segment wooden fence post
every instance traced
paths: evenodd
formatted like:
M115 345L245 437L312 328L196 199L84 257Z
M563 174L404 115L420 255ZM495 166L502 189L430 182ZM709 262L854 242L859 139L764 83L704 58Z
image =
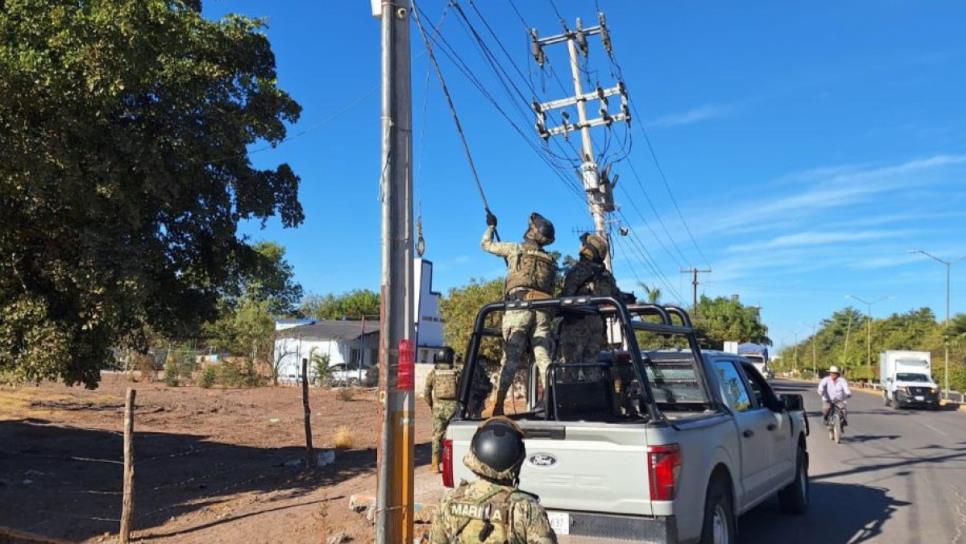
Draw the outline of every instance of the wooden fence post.
M119 543L125 544L129 542L133 509L134 483L134 457L133 444L134 424L133 419L135 406L136 390L128 387L126 394L124 425L124 438L123 453L124 457L123 474L123 488L122 509L120 525Z
M307 370L308 358L302 358L302 397L304 412L304 423L306 438L306 467L316 467L315 459L313 449L311 427L311 414L309 402L308 385L308 375Z

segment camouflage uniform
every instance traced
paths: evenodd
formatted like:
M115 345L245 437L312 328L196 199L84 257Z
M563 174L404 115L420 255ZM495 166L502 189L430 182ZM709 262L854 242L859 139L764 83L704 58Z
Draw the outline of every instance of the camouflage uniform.
M436 365L430 372L427 377L424 388L424 396L426 401L432 409L433 431L432 450L432 462L434 470L438 470L438 466L442 449L442 445L449 422L457 410L456 389L459 379L459 370L454 368L450 365Z
M460 486L444 497L434 514L431 528L425 541L436 544L556 544L557 540L544 510L536 496L519 490L514 483L518 475L520 464L503 471L496 471L479 460L470 451L463 459L464 464L482 478L471 483L461 482Z
M588 363L595 362L600 351L605 343L605 322L602 317L595 315L569 316L564 318L559 331L559 352L564 363ZM583 257L566 274L561 296L616 296L619 290L613 277L603 264Z
M509 310L504 313L502 320L502 334L504 341L504 348L497 394L497 404L495 414L502 413L501 401L512 383L518 366L528 348L532 349L534 363L538 371L538 383L542 383L551 360L550 354L553 350L551 331L552 316L548 311L520 310ZM538 243L528 240L522 243L497 242L492 239L496 227L490 226L484 233L481 243L483 250L495 255L505 257L507 261L507 300L533 300L552 297L552 284L544 291L514 286L511 279L515 275L519 276L526 259L540 259L556 273L556 261L546 253Z

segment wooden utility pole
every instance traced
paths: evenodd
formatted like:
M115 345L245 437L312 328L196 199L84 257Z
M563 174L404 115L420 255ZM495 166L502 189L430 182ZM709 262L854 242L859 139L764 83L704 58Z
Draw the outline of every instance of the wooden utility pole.
M411 0L371 0L374 15L381 18L382 55L381 60L382 84L382 162L381 167L382 271L379 352L382 428L377 458L378 470L376 512L376 543L411 543L413 539L414 407L414 359L415 329L414 325L412 171L411 167L412 139L410 24Z
M698 310L698 287L699 285L698 274L705 273L705 274L713 272L710 268L704 269L691 268L689 269L682 269L680 273L685 273L692 274L692 314L697 318Z
M545 46L561 43L567 43L574 92L573 96L543 103L534 102L533 108L537 116L537 130L543 139L561 135L567 138L570 132L579 131L581 136L580 172L591 215L594 221L596 234L610 242L607 214L615 210L613 198L613 184L605 173L601 172L596 161L590 128L601 126L609 127L616 122L630 122L630 114L626 89L622 80L612 87L606 88L598 87L585 94L581 80L580 56L587 58L589 54L588 37L599 36L605 50L610 54L612 46L603 13L598 13L598 25L584 28L579 17L576 21L576 27L572 30L565 27L561 34L539 38L536 29L531 29L531 48L536 62L542 67L546 61ZM571 123L565 110L561 115L564 120L560 126L547 127L546 112L572 106L576 107L578 118L577 123ZM587 115L587 105L588 101L599 101L599 115L591 120ZM621 96L621 110L612 114L609 110L609 99L613 96ZM606 268L612 271L612 259L609 251L605 261Z
M314 467L316 466L313 448L311 426L311 413L309 401L308 376L308 358L301 358L301 364L302 386L302 397L304 417L304 424L306 439L306 458L305 467Z
M134 423L134 414L136 393L136 389L128 388L126 392L125 413L124 411L123 474L122 509L120 525L119 543L125 544L129 542L132 525L134 493L134 452L133 445Z

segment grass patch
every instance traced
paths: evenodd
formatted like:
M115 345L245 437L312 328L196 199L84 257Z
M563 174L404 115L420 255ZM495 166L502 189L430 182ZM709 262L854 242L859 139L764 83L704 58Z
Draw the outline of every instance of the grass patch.
M354 444L354 437L351 430L346 426L339 426L333 436L333 445L335 449L343 450L352 448Z

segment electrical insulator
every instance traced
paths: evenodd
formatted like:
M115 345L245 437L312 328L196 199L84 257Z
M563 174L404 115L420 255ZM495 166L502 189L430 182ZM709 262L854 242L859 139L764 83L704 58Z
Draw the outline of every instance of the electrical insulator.
M531 29L530 32L532 41L531 42L531 52L536 61L539 66L543 67L545 63L546 58L543 50L542 45L539 41L536 29Z
M606 26L606 22L605 17L603 12L598 12L598 18L600 29L601 40L605 50L609 55L612 51L612 46L611 41L608 30Z

